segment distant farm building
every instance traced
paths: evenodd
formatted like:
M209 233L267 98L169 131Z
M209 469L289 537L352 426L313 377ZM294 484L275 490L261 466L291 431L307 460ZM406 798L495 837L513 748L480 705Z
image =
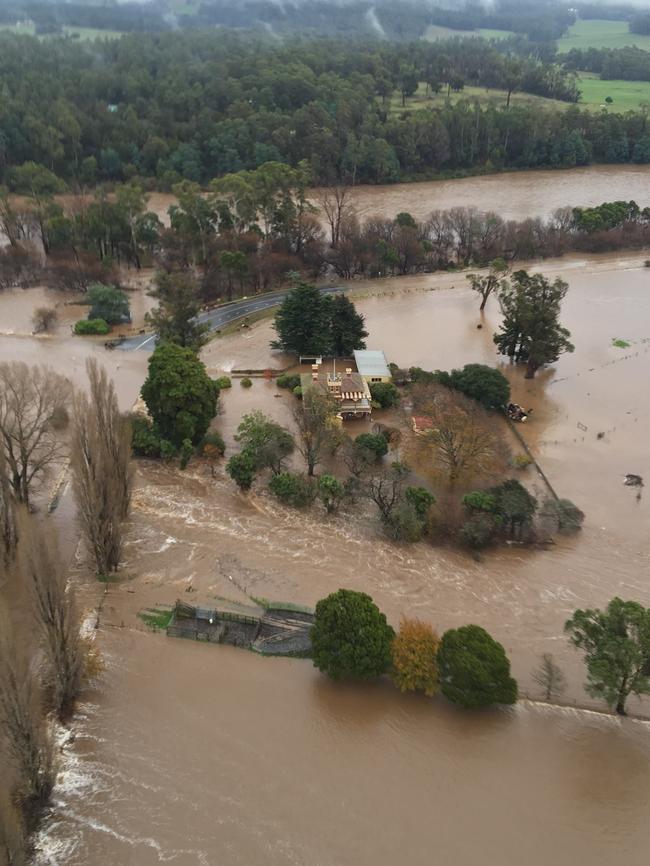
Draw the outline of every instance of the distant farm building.
M411 419L412 426L414 433L421 435L430 432L434 429L434 422L430 417L419 415L413 415Z
M392 378L391 373L383 350L354 350L354 358L358 373L362 376L365 381L370 384L384 382L390 382Z

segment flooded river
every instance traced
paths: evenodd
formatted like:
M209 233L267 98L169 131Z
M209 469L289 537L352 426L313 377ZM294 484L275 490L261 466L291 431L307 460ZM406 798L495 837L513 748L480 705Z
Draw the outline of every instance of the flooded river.
M609 201L634 199L643 206L650 201L650 170L649 166L621 165L601 165L568 170L523 171L452 180L354 187L351 197L355 210L360 217L380 215L392 218L400 212L408 211L418 220L426 219L432 211L472 206L482 210L493 210L505 219L523 219L531 216L550 217L558 207L593 206ZM176 200L171 195L156 193L150 196L149 207L168 223L168 207ZM315 189L311 194L312 200L317 207L321 190Z
M54 813L40 840L39 864L78 866L261 864L391 864L399 857L413 863L486 864L604 864L615 858L636 866L646 861L650 839L650 724L524 702L512 710L462 714L441 701L400 695L387 684L347 687L330 684L306 661L260 658L243 651L185 643L149 633L137 623L136 610L179 598L210 603L222 595L239 601L251 596L310 603L341 586L368 591L396 625L402 612L419 615L441 630L472 621L483 625L505 644L522 691L537 696L530 674L541 652L551 651L568 676L567 702L594 706L581 691L585 671L562 634L563 622L576 606L605 604L614 593L650 604L648 502L620 483L626 471L650 477L648 446L650 354L650 273L639 258L573 258L544 264L543 271L571 283L562 314L577 349L531 383L506 364L516 399L535 410L524 432L560 495L570 497L588 514L584 531L547 551L501 550L477 562L463 554L422 544L400 548L383 541L368 521L287 510L260 493L242 498L219 468L215 480L198 464L182 474L163 465L141 463L121 582L109 587L98 637L108 667L99 684L84 695L75 724L76 741L65 749ZM483 320L461 273L360 284L358 306L366 317L370 348L382 348L396 363L446 369L471 361L498 362L490 337L499 315L491 300ZM62 336L39 340L25 336L0 338L0 356L47 361L82 381L84 356L96 353L115 377L124 407L130 405L146 372L146 354L108 353L99 345ZM248 331L215 341L204 352L210 370L281 365L268 349L271 327L264 321ZM230 445L241 414L257 407L287 422L291 399L262 379L246 392L235 380L216 423ZM99 591L80 562L75 576L84 602L95 604ZM648 707L632 699L629 710L648 715ZM59 521L72 519L64 501ZM614 337L630 344L616 349Z

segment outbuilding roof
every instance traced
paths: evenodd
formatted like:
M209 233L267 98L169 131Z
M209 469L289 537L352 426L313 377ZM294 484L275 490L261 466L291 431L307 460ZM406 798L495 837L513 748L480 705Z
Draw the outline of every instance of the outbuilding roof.
M383 350L354 350L354 357L358 372L363 376L378 377L390 377L391 375Z

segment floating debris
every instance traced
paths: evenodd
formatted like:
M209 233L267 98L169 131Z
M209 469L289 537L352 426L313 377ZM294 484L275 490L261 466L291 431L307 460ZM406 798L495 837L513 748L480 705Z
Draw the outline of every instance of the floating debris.
M642 476L635 474L629 473L624 476L624 485L628 486L639 487L643 487L644 485Z

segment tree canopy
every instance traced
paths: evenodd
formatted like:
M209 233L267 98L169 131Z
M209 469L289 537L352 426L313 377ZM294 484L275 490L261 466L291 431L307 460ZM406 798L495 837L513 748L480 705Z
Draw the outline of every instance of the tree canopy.
M371 679L379 676L387 671L391 662L391 643L395 634L385 617L367 594L350 590L341 589L318 602L311 637L314 665L334 679Z
M593 697L601 698L620 715L626 715L626 702L630 694L641 695L650 693L650 610L633 601L625 601L616 597L610 601L605 610L595 609L577 609L565 625L565 631L573 645L584 652L587 674L586 690Z
M216 384L208 375L204 365L192 350L166 341L158 346L150 357L147 378L142 387L141 393L160 437L172 443L176 448L180 448L185 439L196 445L203 437L216 413L219 390Z
M98 284L92 284L88 290L88 303L90 304L89 319L101 319L112 325L130 321L130 307L128 298L124 292L113 286Z
M541 366L557 361L563 352L572 352L574 348L569 339L571 333L559 323L561 305L569 285L558 277L552 283L540 273L531 275L524 271L518 271L513 274L511 281L502 288L499 296L503 315L500 331L493 336L500 353L508 356L516 362L526 364L526 378L532 378Z
M517 684L510 674L510 664L502 645L495 640L482 628L476 625L468 625L444 632L438 653L438 666L442 693L452 702L468 708L487 706L494 703L511 704L517 700Z
M418 619L402 617L399 631L393 641L391 649L392 657L392 679L401 691L420 691L429 696L433 696L439 689L437 658L439 639L432 626Z
M198 322L197 318L200 309L196 294L196 287L190 275L183 272L170 273L162 272L157 274L155 288L150 294L159 300L159 305L145 316L148 325L156 332L159 342L169 341L183 347L189 348L196 352L207 342L209 328L207 324Z

